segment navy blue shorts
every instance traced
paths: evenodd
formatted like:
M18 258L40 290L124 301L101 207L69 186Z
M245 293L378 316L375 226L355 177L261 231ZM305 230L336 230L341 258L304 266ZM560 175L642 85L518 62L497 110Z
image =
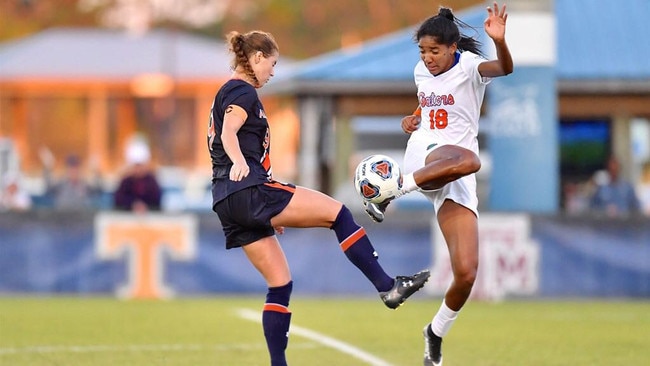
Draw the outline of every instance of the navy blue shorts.
M273 181L268 183L252 186L236 192L230 195L215 205L213 209L219 216L226 239L226 249L240 247L266 237L274 235L274 229L270 223L271 218L282 212L289 203L295 192L295 185Z

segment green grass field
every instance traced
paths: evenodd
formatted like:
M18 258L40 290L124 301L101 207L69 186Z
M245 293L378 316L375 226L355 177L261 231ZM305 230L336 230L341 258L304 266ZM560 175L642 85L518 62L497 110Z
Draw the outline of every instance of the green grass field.
M101 298L0 298L0 366L83 365L268 365L267 354L258 315L263 297L261 293L258 297L224 297L162 301L123 301ZM650 361L650 301L510 301L498 304L477 302L469 302L443 344L445 366L490 365L643 365ZM423 346L421 330L439 305L439 299L413 299L396 311L385 309L378 299L326 299L295 297L291 305L293 316L288 358L291 365L329 366L362 365L421 365Z

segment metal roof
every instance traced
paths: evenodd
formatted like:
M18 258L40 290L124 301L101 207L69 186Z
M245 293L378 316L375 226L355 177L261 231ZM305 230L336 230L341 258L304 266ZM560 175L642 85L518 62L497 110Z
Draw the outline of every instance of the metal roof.
M414 26L364 43L356 47L345 48L325 55L307 60L304 65L294 76L308 79L341 80L399 80L413 78L413 68L419 59L419 51L414 38L417 27ZM478 26L482 27L485 15L484 6L479 9L463 12L458 15L465 22L474 27Z
M3 44L0 48L0 80L12 80L28 78L85 79L130 79L144 73L163 73L171 75L180 80L189 80L222 79L230 75L230 56L225 43L180 32L165 30L153 30L141 35L135 35L122 31L93 28L53 28L32 36ZM290 61L282 60L283 67L289 67Z
M597 93L608 92L645 93L650 92L650 42L647 38L650 34L650 0L619 0L615 2L600 0L555 0L555 13L557 21L557 35L558 61L556 66L559 88L564 91Z
M228 67L229 59L224 44L180 33L161 30L155 30L139 36L131 35L125 32L90 28L53 28L30 37L5 44L0 50L0 79L49 78L80 79L84 78L103 79L130 78L143 73L166 73L181 78L221 78L229 73Z
M601 0L555 0L555 14L557 19L558 75L560 79L605 79L616 78L629 79L650 78L650 12L650 0L619 0L614 2Z

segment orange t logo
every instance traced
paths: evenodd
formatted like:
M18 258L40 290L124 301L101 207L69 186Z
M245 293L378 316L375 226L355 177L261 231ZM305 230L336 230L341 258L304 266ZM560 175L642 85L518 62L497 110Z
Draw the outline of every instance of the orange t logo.
M164 285L163 252L168 253L173 260L189 260L194 258L196 243L196 218L191 215L172 216L153 214L139 215L116 213L99 213L95 219L95 246L98 256L102 259L118 259L123 253L127 253L129 273L127 279L127 284L117 291L117 295L122 298L150 299L165 298L173 296L173 291Z

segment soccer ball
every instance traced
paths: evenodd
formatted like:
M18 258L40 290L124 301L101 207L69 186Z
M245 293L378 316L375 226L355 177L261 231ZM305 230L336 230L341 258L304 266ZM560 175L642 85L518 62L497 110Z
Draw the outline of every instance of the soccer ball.
M401 170L397 162L388 156L379 154L366 157L359 164L356 169L354 177L354 184L356 192L365 200L375 203L381 203L392 198L396 197L402 187L402 179Z

